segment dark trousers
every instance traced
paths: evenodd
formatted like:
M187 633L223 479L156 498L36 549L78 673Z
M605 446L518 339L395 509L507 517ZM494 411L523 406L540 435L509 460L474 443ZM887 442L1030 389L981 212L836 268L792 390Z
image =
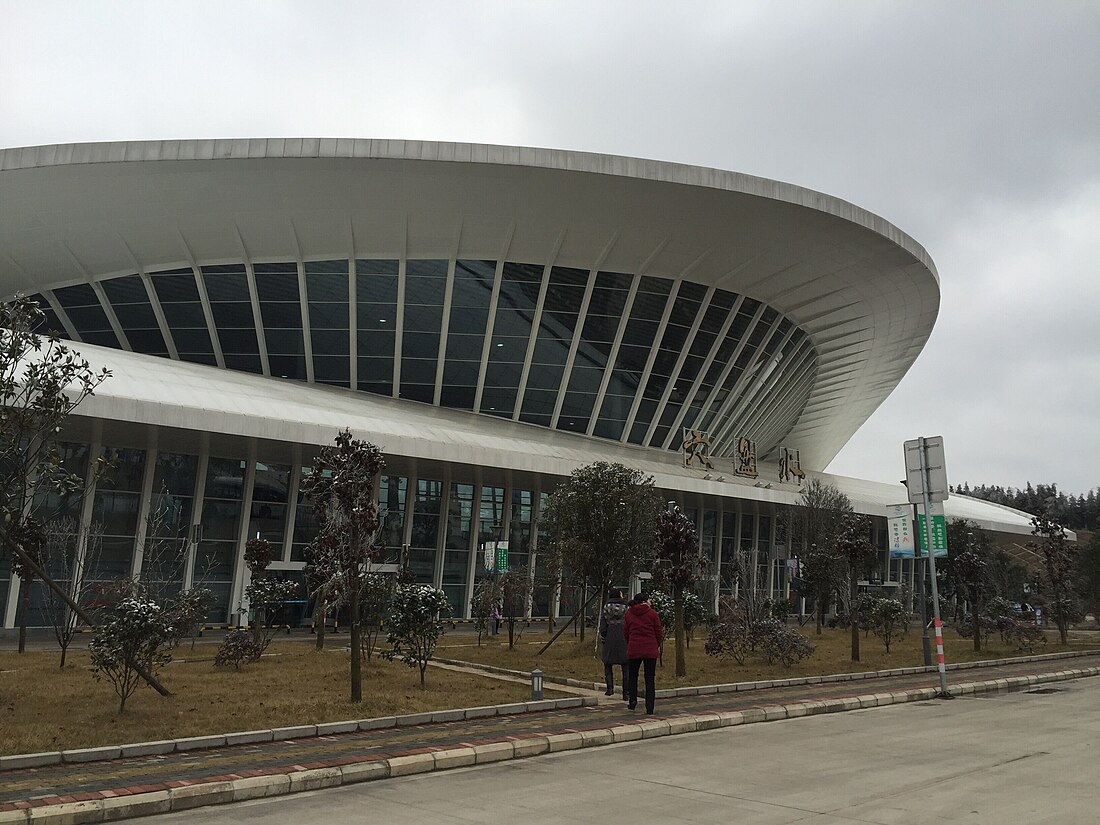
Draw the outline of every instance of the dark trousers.
M645 704L646 712L652 714L654 710L655 696L655 678L656 658L630 659L628 664L627 697L632 706L637 704L638 692L638 677L640 669L644 662L645 696Z
M609 693L614 691L614 664L604 663L604 670L606 689ZM619 664L623 694L623 698L627 699L627 665L623 663Z

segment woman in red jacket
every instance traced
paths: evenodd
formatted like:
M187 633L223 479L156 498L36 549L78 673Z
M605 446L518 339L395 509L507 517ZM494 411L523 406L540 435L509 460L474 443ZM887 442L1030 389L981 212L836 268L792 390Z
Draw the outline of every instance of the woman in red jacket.
M632 710L636 708L639 670L644 662L645 694L646 714L654 714L655 692L655 673L656 661L660 652L660 645L664 637L664 629L656 611L650 606L648 597L640 592L632 600L623 620L623 634L627 644L628 670L627 688L628 708Z

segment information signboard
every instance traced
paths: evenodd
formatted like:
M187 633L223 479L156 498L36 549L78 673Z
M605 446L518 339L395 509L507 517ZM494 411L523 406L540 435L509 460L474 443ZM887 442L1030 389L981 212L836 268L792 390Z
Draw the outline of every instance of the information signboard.
M944 514L942 503L933 502L930 507L932 519L932 540L933 550L936 557L948 556L946 518ZM922 553L926 553L926 534L924 513L919 513L918 518L917 535L919 547Z
M895 558L914 558L915 545L912 524L912 509L909 503L891 505L887 507L887 513L890 557Z

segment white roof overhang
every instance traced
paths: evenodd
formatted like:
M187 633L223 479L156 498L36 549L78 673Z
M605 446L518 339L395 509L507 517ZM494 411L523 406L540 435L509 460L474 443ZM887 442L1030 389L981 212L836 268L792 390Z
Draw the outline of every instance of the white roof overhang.
M756 503L765 510L799 501L800 487L794 483L781 484L770 466L761 466L758 480L736 477L730 460L717 459L709 480L701 470L683 467L677 453L625 445L521 423L346 390L233 372L83 344L81 352L95 367L107 366L113 375L76 409L67 435L84 437L97 430L105 442L117 444L120 436L132 446L142 446L151 430L189 432L217 454L219 440L229 455L242 455L244 441L303 446L299 457L307 463L312 456L309 446L328 444L343 427L379 445L388 456L430 466L467 465L519 477L562 478L579 467L598 460L618 462L652 475L660 488L698 495L704 499L735 498ZM1030 536L1027 514L975 499L953 496L946 503L947 516L972 519L985 529ZM808 473L840 488L860 512L883 516L887 506L906 501L903 486L824 474ZM898 464L903 464L899 445Z
M683 278L745 294L771 305L808 333L819 357L816 377L806 405L783 445L800 450L805 467L824 467L902 379L931 333L939 308L939 279L926 250L890 223L845 201L785 183L730 172L654 161L543 149L390 140L264 139L109 143L32 147L0 151L0 296L170 267L241 260L304 260L334 257L389 256L502 259Z

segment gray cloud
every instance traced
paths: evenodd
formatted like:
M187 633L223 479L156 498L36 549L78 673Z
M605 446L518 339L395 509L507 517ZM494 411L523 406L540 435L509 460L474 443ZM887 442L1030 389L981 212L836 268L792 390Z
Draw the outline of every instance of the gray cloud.
M1100 354L1097 231L1100 208L1100 8L1093 2L880 2L599 3L363 4L346 2L144 3L80 4L7 2L0 40L0 145L172 137L323 135L468 140L594 150L734 169L814 187L879 213L924 244L940 268L944 299L937 330L911 373L832 465L835 472L891 480L900 477L900 442L919 434L944 434L953 479L1019 485L1027 481L1056 481L1072 492L1097 485Z

